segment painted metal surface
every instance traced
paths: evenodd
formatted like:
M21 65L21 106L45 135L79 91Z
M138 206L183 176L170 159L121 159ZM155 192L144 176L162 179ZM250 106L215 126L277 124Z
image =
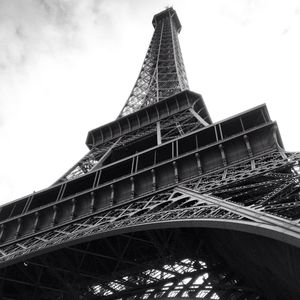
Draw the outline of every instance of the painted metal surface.
M139 110L144 107L170 97L180 92L189 88L182 56L178 39L178 34L181 28L180 22L174 9L170 8L154 16L153 23L155 30L138 78L128 99L120 114L120 117L127 115Z
M182 28L174 8L168 8L153 17L154 33L139 76L127 102L116 121L89 131L86 142L90 151L50 187L0 207L0 299L120 299L129 300L177 298L224 299L300 299L300 294L300 194L299 153L290 153L284 150L277 124L271 120L265 104L213 124L201 95L189 91L177 35Z

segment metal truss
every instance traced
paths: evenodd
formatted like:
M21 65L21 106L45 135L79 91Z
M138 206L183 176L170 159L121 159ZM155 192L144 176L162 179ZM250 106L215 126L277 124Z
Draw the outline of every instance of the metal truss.
M299 153L289 154L283 154L279 152L274 152L223 170L188 181L180 185L186 189L185 192L171 189L162 193L158 193L148 197L141 198L92 214L87 217L75 220L66 225L53 227L46 231L34 234L28 237L6 245L0 248L0 263L9 262L21 257L25 257L32 253L37 253L45 249L63 247L63 244L72 241L79 241L86 237L92 239L100 234L107 234L116 230L124 230L140 226L156 225L166 222L184 222L208 219L218 221L223 220L261 222L274 227L275 231L284 229L289 234L298 236L300 232L298 223L300 218L299 201L299 174L293 170L298 167ZM243 201L245 193L252 196L258 194L256 202ZM293 184L288 188L281 188L283 178ZM186 191L194 191L200 196L195 198L195 194L187 196ZM277 193L270 191L270 183L274 192L274 184L278 185ZM258 187L265 192L259 197ZM272 201L275 206L270 206L268 201ZM279 182L273 178L279 178ZM240 195L242 190L244 194Z
M168 141L192 132L200 128L204 127L204 124L200 122L199 121L191 111L189 108L188 110L172 116L166 119L162 120L160 125L162 140L162 142Z
M119 116L120 117L130 114L144 107L174 95L188 88L188 84L178 39L178 33L181 27L176 24L177 16L175 10L169 7L159 18L154 17L155 23L154 22L155 30L138 78L132 91L128 99Z
M100 298L111 299L119 298L126 299L160 299L171 298L182 299L187 298L210 299L230 299L233 297L247 297L247 299L261 299L252 288L244 289L241 281L236 279L233 275L223 270L220 263L211 263L188 258L175 261L167 257L162 261L151 262L152 269L145 269L136 273L134 272L119 274L107 282L104 281L91 287L88 299L102 299Z
M158 131L161 138L161 142L165 142L194 131L205 126L203 125L204 119L201 123L197 117L201 119L199 115L192 109L187 109L179 113L170 116L159 121L159 126L155 123L149 125L138 129L122 136L106 142L93 148L78 162L59 179L56 183L62 182L76 178L96 169L102 165L109 156L113 150L115 150L119 147L123 147L146 136L157 135Z
M163 193L138 201L133 202L129 204L125 204L117 208L108 210L96 215L74 223L49 231L43 234L39 234L23 242L0 248L0 262L6 261L46 248L61 245L71 239L79 239L85 236L91 236L103 232L107 232L118 229L135 226L140 224L153 223L170 220L178 220L199 218L203 217L208 218L219 218L240 219L242 217L223 210L216 206L206 205L200 201L197 209L194 202L189 202L189 207L180 209L181 201L175 204L176 200L173 196L172 191ZM172 206L177 208L171 210Z
M56 183L62 182L68 180L76 178L87 173L93 169L101 160L106 154L110 153L111 150L115 147L120 144L121 138L117 139L115 139L112 141L107 142L101 145L101 147L95 147L89 151L86 155L61 177Z
M267 156L263 156L258 159L250 161L247 163L226 168L223 172L216 173L213 175L205 175L198 179L193 179L183 185L200 193L210 193L216 196L233 201L261 212L265 212L300 223L300 199L299 195L300 189L300 176L298 172L299 168L299 153L284 153L276 152ZM295 164L291 165L285 163L281 156L287 156L287 161L295 161Z
M139 75L134 87L117 120L90 132L87 141L90 151L55 183L50 189L30 196L1 210L2 216L0 230L0 298L6 300L18 299L93 300L102 299L113 300L182 299L263 300L265 295L271 299L298 299L300 290L295 283L299 254L295 249L300 246L300 153L288 153L281 148L282 142L276 125L269 117L266 107L262 106L212 125L202 97L187 91L188 85L178 39L181 26L174 8L169 8L153 18L154 33ZM270 271L267 263L255 261L261 253L273 264L279 256L283 262ZM247 258L246 268L253 264L257 267L239 271L242 260ZM255 248L251 256L244 245L244 241ZM277 278L282 286L269 288ZM272 289L279 293L281 298L272 297ZM284 275L293 279L286 285ZM234 256L234 250L241 256L237 260ZM230 241L234 243L228 247L227 254L225 247Z
M1 299L84 299L88 300L105 299L137 299L174 298L183 299L189 297L201 299L263 299L255 289L246 287L242 279L233 272L228 271L226 265L203 243L191 243L188 239L193 235L197 241L202 236L195 231L176 230L150 231L143 233L136 233L126 234L102 240L101 243L94 242L83 245L69 247L62 251L40 256L1 270L0 277L2 285L5 281L5 289L1 286L0 293L4 292L6 296ZM101 274L96 271L100 268L102 270Z

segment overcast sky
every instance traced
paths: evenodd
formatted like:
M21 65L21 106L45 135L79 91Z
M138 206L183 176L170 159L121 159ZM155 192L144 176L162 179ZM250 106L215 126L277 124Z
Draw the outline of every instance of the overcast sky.
M290 151L300 150L300 142L298 131L300 88L300 1L286 0L167 0L20 0L0 0L0 196L0 203L4 203L51 185L86 153L85 139L88 131L115 119L125 103L137 77L153 33L152 16L172 4L178 14L183 27L179 38L191 90L202 94L214 122L266 102L272 119L277 120L286 149Z

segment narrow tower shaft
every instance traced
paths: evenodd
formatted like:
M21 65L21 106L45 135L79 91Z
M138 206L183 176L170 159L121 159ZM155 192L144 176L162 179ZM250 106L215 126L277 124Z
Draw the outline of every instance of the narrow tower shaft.
M119 116L120 117L130 114L144 107L174 95L188 88L188 83L179 43L178 38L178 34L181 29L181 25L175 10L173 8L169 8L155 15L152 22L155 30L138 78L128 99Z

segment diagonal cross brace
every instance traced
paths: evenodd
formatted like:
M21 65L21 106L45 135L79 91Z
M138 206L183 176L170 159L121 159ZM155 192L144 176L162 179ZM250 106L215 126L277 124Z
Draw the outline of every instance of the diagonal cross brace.
M211 195L207 194L201 194L197 192L187 188L183 187L177 187L174 190L173 196L177 193L182 194L182 197L188 197L196 199L212 205L217 205L223 209L239 215L256 222L255 226L264 228L268 227L268 229L274 230L287 238L290 237L294 240L294 245L300 247L300 227L297 222L289 220L267 213L259 211L254 208L246 207L227 200L221 199Z

